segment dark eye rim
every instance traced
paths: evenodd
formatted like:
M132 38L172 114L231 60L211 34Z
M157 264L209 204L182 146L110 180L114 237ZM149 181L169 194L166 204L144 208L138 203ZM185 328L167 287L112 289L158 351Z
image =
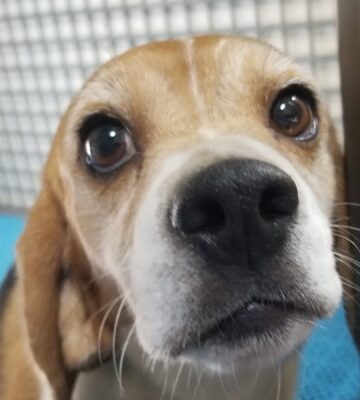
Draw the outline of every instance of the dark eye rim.
M81 121L77 130L81 143L84 144L91 132L95 129L101 126L106 124L113 125L119 127L125 130L130 134L132 130L130 124L123 118L107 112L103 112L99 111L101 112L96 112L88 115Z
M289 140L300 142L304 143L311 142L318 136L319 128L319 118L318 116L319 100L317 95L312 88L310 88L307 84L298 82L300 83L291 83L285 86L276 92L272 97L269 103L270 105L267 118L270 129L277 134L285 137ZM272 116L272 111L274 106L281 98L286 96L295 96L302 101L308 106L313 117L311 127L304 132L296 136L287 136L277 131L272 127L270 123Z
M79 158L89 171L97 175L102 176L110 175L122 166L127 163L138 154L135 143L133 139L132 130L129 123L124 118L105 112L96 112L85 117L81 122L77 130L80 143L79 152ZM90 161L84 149L86 142L93 131L104 125L111 125L123 129L134 148L134 154L122 162L120 161L112 166L106 167L104 168L96 166Z

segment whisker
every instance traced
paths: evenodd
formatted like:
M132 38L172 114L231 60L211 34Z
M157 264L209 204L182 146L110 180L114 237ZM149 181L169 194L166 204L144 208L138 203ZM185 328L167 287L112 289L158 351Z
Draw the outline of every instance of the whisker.
M316 328L319 328L325 331L328 331L328 328L318 322L319 321L306 320L306 322L312 325Z
M82 282L81 287L84 292L88 291L94 283L98 283L108 277L105 275L101 274L97 277L93 277L89 279L84 282ZM110 300L110 301L106 303L94 312L94 313L88 316L89 320L93 319L95 317L104 310L107 306L111 304L114 300ZM66 316L65 317L65 321L68 321L71 316L71 315L74 310L79 305L75 302L71 308L69 310ZM83 299L81 295L79 294L77 290L75 290L75 296L78 301L78 302L82 303ZM70 280L70 283L73 287L74 283Z
M360 249L359 247L354 241L347 237L343 235L336 233L333 234L335 235L333 236L338 237L344 240L345 240L349 243L354 246L354 247L359 253L360 255Z
M344 285L354 290L358 293L360 293L360 286L355 284L352 282L343 277L340 277L341 280Z
M356 305L360 307L360 303L357 301L356 297L350 294L351 293L346 293L346 294ZM346 278L341 277L340 279L341 279L343 285L349 287L348 285L350 284L349 282L345 282L342 280ZM350 288L354 290L354 288L350 287Z
M223 378L221 372L218 372L217 375L218 378L223 392L226 398L229 394L228 391L225 386Z
M224 383L222 374L218 370L217 375L217 376L219 380L221 387L225 396L228 397L229 394L227 389Z
M360 285L354 284L356 283L351 280L343 276L340 276L340 279L348 283L353 285L358 288L360 288Z
M347 216L342 216L340 217L332 218L332 222L334 223L338 221L348 221L351 219Z
M191 388L190 387L190 386L192 375L193 370L192 365L189 369L187 380L187 389Z
M336 261L340 263L344 266L350 270L350 272L358 276L360 276L360 271L357 270L353 268L355 266L352 266L349 262L349 261L344 260L340 258L337 258L340 256L335 256Z
M280 400L281 398L281 394L282 378L282 374L281 369L278 369L277 371L278 376L277 389L277 400Z
M151 373L154 373L156 366L157 360L154 356L150 362L150 369Z
M275 363L274 356L271 357L271 362L273 369L273 370L276 375L277 369L275 365ZM274 388L271 388L271 392L273 389Z
M123 369L126 351L130 342L131 338L135 331L136 326L134 322L127 336L121 351L121 356L119 364L119 370L118 368L119 374L118 376L119 380L120 391L123 395L125 392L124 387L122 381L123 373Z
M330 224L331 227L338 228L343 228L349 230L355 231L356 232L360 232L360 228L359 227L355 227L350 225L338 224Z
M335 207L340 206L345 206L356 207L360 207L360 203L354 202L336 202L334 205Z
M349 231L348 229L336 226L332 226L332 231L333 229L334 234L338 234L344 235L343 239L347 238L348 237L352 239L358 245L360 245L360 238L354 234L355 233Z
M232 361L231 366L232 373L233 377L233 379L235 386L240 393L241 387L238 380L237 375L235 370L234 361Z
M122 299L122 295L118 295L120 296L116 296L115 299L113 299L107 302L98 309L92 314L89 316L89 320L91 320L93 319L105 310L110 306L116 301L118 301Z
M332 223L331 222L330 226L332 229L332 230L346 235L349 232L347 228L348 226L348 225Z
M348 266L349 268L354 267L360 267L360 262L353 258L353 257L339 253L339 252L334 251L333 254L337 257L344 262L346 261L349 263ZM354 271L356 274L356 272L359 273L358 271Z
M258 380L261 368L261 362L260 355L259 355L257 347L255 345L254 349L255 355L257 359L258 364L258 368L257 368L255 373L253 383L252 381L252 386L255 386Z
M165 360L163 366L165 373L165 378L163 382L163 386L162 388L160 400L163 400L164 396L165 396L168 382L169 368L167 368L167 365L168 361L166 358L166 362Z
M99 330L98 338L97 343L98 355L101 366L103 364L101 352L101 342L104 328L107 320L111 312L119 301L121 301L122 297L117 297L116 299L111 302L103 318L102 319Z
M179 366L178 371L175 378L173 386L170 397L170 400L173 400L174 396L175 396L176 388L178 384L182 370L183 370L184 362L182 361Z
M200 372L201 373L197 373L197 383L194 389L193 396L192 395L192 400L193 400L197 397L196 396L201 384L201 380L202 378L204 373L204 369L202 368ZM197 371L199 370L197 369L196 369Z
M118 372L116 358L116 342L117 334L116 334L118 322L119 322L120 314L120 306L117 312L114 327L113 331L112 344L112 348L113 362L117 378L118 378Z
M114 324L113 335L112 340L112 344L113 362L117 378L119 379L119 373L116 360L116 349L117 333L118 325L120 320L120 316L125 304L128 292L124 295L124 296L122 301L117 312Z

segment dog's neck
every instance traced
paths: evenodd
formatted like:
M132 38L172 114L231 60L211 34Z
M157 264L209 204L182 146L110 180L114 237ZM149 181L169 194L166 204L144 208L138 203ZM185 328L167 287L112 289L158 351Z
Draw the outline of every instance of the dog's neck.
M280 366L271 366L249 369L239 368L232 373L222 376L202 370L193 366L174 364L163 364L158 362L153 367L137 344L134 340L129 344L124 361L121 381L126 393L124 397L120 396L119 380L116 375L113 360L92 373L84 374L79 378L74 396L74 400L106 398L108 400L157 400L161 399L182 400L265 400L288 400L294 398L296 386L297 368L297 357L294 355L289 358Z

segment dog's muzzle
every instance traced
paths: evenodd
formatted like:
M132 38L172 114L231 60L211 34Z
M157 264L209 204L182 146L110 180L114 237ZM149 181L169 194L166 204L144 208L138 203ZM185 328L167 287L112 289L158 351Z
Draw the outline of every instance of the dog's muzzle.
M170 218L171 226L177 236L202 257L219 265L229 264L254 268L263 264L266 259L273 256L283 245L290 227L295 220L299 203L297 188L293 180L284 172L271 164L251 159L222 161L207 167L194 175L181 186L175 196L170 209Z
M200 360L229 365L226 357L222 359L222 350L227 349L230 357L256 361L258 352L265 356L281 358L304 341L315 320L328 315L338 303L341 286L336 277L332 252L331 232L309 189L298 175L285 166L283 170L273 164L254 159L232 158L199 167L189 165L177 182L155 187L167 200L168 208L161 202L156 202L163 212L157 215L156 223L164 228L152 230L150 201L139 216L145 223L139 232L137 257L134 261L135 268L133 281L136 285L139 339L148 352L192 361ZM162 318L153 318L156 312Z

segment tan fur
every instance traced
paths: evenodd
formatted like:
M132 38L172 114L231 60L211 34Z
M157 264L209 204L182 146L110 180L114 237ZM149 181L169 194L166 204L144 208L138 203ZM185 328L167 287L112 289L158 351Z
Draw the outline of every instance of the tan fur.
M68 232L64 255L64 265L66 265L65 275L62 285L60 297L59 323L62 345L62 350L67 367L74 371L82 367L87 368L99 363L99 356L106 360L111 351L115 312L105 315L117 293L113 285L102 276L94 276L85 255L79 246L78 241ZM122 315L122 323L126 322L126 315ZM102 328L101 337L99 333L100 326Z
M25 323L22 311L22 302L21 289L17 286L12 292L8 300L6 310L2 322L2 341L1 364L2 378L0 394L1 400L30 400L37 399L39 394L39 387L36 375L34 369L34 363L31 357Z
M325 109L320 109L321 133L314 143L301 145L269 134L266 108L270 100L286 81L291 82L304 75L298 67L275 50L253 41L240 38L206 37L183 41L173 41L153 44L135 49L111 61L101 68L87 81L82 90L75 98L63 118L45 169L42 190L32 210L18 247L19 284L12 292L4 319L2 331L2 369L5 400L38 400L38 383L25 353L29 350L39 366L46 374L56 395L56 400L69 400L77 370L86 366L87 361L97 354L98 333L110 300L122 295L109 279L102 268L106 255L106 243L121 231L123 240L119 245L119 253L126 254L131 245L134 220L143 192L151 183L151 178L165 156L189 148L207 138L239 132L245 136L249 131L253 137L285 154L307 179L316 193L329 193L336 183L329 173L337 164L340 177L342 173L339 148L334 131L326 135L330 125ZM77 129L84 118L91 113L104 111L129 121L141 156L128 163L116 177L106 181L91 178L79 162ZM115 315L111 314L105 325L101 343L101 351L105 356L110 352ZM130 316L125 316L121 323L128 323ZM342 188L338 193L342 197Z
M62 287L60 302L59 323L61 327L62 339L62 346L65 362L70 368L75 369L80 365L85 364L90 356L88 355L96 354L97 350L97 336L93 329L93 327L87 317L82 300L78 296L80 295L71 282L66 282Z

